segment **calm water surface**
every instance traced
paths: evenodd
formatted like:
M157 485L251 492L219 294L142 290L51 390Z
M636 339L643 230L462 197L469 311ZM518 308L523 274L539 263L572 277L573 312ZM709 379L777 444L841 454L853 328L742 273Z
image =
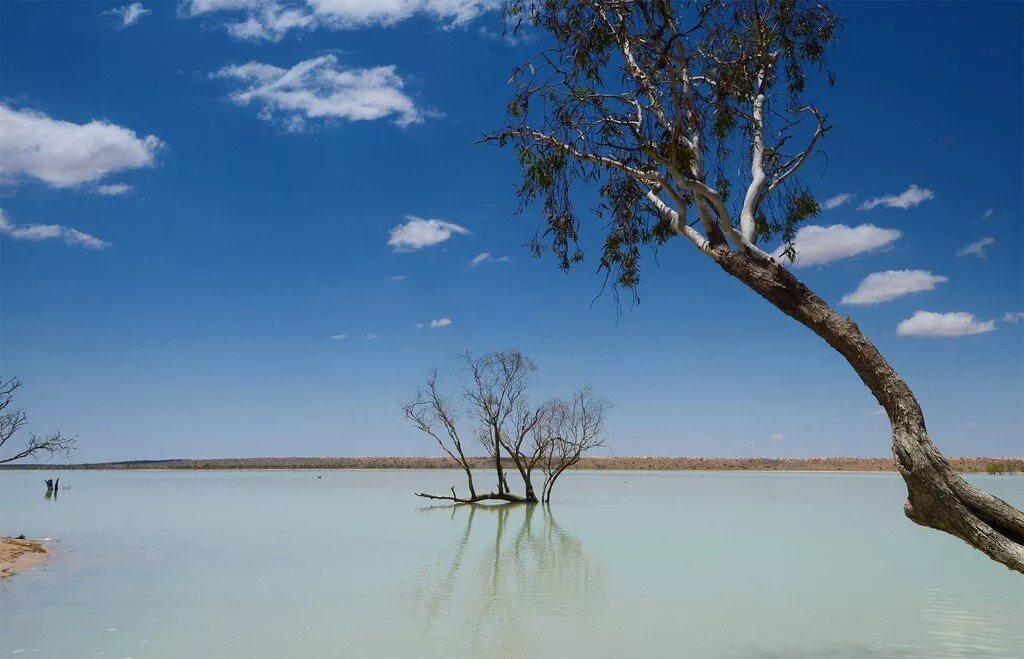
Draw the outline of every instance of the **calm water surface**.
M0 472L0 533L50 538L57 551L44 566L0 583L0 656L156 658L407 657L721 657L725 658L1024 657L1024 580L950 537L914 526L901 515L906 490L895 475L775 473L575 473L565 476L551 510L535 507L426 508L412 491L443 491L462 480L453 472L342 472L253 472L64 472L57 500L44 499L43 472ZM971 478L1017 506L1024 505L1024 476Z

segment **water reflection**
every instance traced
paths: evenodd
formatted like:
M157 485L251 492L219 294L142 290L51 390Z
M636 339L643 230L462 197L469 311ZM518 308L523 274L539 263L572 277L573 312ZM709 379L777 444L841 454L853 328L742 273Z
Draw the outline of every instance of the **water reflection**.
M577 633L594 622L591 613L604 607L605 586L601 566L585 552L580 541L558 524L550 507L539 505L469 505L423 511L433 515L447 514L460 529L454 541L431 562L420 568L404 600L409 615L420 628L424 642L453 648L462 644L475 656L518 656L532 650L538 641L535 630L561 624Z

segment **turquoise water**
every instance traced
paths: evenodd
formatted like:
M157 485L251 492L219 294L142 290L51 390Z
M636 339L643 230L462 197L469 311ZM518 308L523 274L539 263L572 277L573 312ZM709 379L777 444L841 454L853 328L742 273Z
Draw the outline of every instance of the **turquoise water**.
M66 472L57 499L45 499L42 472L0 472L0 533L51 538L56 551L44 566L0 583L0 657L232 658L329 657L720 657L732 659L790 657L1024 657L1024 580L950 537L915 526L902 516L903 484L895 475L786 473L572 473L565 476L552 508L429 508L412 491L443 491L462 482L456 472L402 471L263 472ZM1024 476L971 478L1017 506L1024 505Z

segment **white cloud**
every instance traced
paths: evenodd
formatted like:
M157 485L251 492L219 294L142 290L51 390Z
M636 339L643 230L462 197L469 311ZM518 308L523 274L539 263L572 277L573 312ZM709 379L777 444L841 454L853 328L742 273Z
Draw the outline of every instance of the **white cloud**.
M976 256L983 259L987 258L986 249L996 241L991 237L985 237L968 244L961 248L956 254L957 258L969 255Z
M1015 324L1019 322L1024 321L1024 312L1019 311L1017 312L1005 312L1002 318L1003 322L1011 323Z
M388 243L395 251L414 251L439 244L451 238L453 234L466 235L470 233L467 229L456 224L437 219L425 219L407 214L405 223L395 226L390 232Z
M801 267L827 263L883 247L903 236L899 230L880 228L870 224L865 224L852 227L841 224L826 227L817 225L805 226L798 230L794 240L794 246L797 252L794 266ZM780 247L774 254L776 259L784 260L784 247Z
M150 10L144 8L140 2L135 2L128 5L113 8L103 13L107 15L115 16L121 21L118 27L123 28L135 25L140 21L142 17L152 13Z
M306 29L312 27L316 20L314 15L300 8L286 7L274 2L270 2L254 8L243 20L226 24L228 32L236 38L249 41L263 41L278 42L291 30L296 29Z
M994 212L994 208L989 208L984 211L984 212L981 217L981 219L988 219L992 216Z
M470 266L475 268L485 262L491 261L496 262L511 262L511 258L507 256L498 257L494 257L488 252L483 252L474 257L469 263Z
M335 340L344 340L349 338L349 334L336 334L330 336L330 339Z
M96 186L95 191L99 194L106 196L120 196L128 194L133 190L132 186L124 184L110 184L108 185L100 185Z
M892 300L912 293L930 290L934 289L937 284L948 281L947 277L933 274L923 270L891 270L870 274L861 281L856 290L842 297L841 302L846 304L861 305L869 305Z
M443 317L443 318L431 320L429 326L432 328L441 328L446 327L452 325L453 321L447 317Z
M853 193L840 193L825 200L822 205L825 210L832 210L845 204L852 200L856 195Z
M406 280L408 276L402 275L395 275L397 276L392 276L387 279L390 281L397 282Z
M874 410L868 413L868 415L875 416L881 416L886 415L886 413L885 409L880 406Z
M900 322L897 327L897 335L904 336L929 337L954 337L978 334L989 332L995 330L995 320L980 321L972 314L965 312L957 312L939 313L923 311L916 311L913 316Z
M380 336L377 334L372 332L368 332L363 334L361 338L364 340L370 341L377 340Z
M20 225L11 222L3 209L0 209L0 235L5 235L14 240L35 242L54 239L61 240L67 244L93 250L101 250L110 247L110 243L73 228L57 225L42 225L38 224Z
M397 125L404 126L422 122L425 114L403 90L404 82L391 65L368 68L346 68L339 65L336 55L325 55L300 62L288 69L257 62L225 67L214 73L213 77L236 81L243 86L231 94L231 98L237 105L246 106L254 103L260 106L259 117L268 120L281 120L288 132L302 132L310 120L368 121L391 117Z
M784 435L780 433L773 433L770 437L769 439L773 441L780 441L784 439Z
M197 16L227 11L237 20L227 23L228 31L235 37L249 40L260 39L278 41L291 30L321 28L341 30L377 25L389 26L416 16L423 16L442 22L446 28L465 25L483 13L497 8L500 0L184 0L183 11L184 15Z
M154 166L157 152L164 146L160 139L152 135L141 138L132 130L100 120L94 120L86 124L79 124L53 119L44 114L27 110L15 110L0 103L0 153L4 154L0 167L4 179L16 179L24 175L38 179L52 187L65 188L99 180L111 172Z
M859 206L859 210L870 210L879 206L893 208L906 209L918 206L924 201L934 199L934 193L928 189L924 189L912 184L903 192L897 195L886 195L868 199Z

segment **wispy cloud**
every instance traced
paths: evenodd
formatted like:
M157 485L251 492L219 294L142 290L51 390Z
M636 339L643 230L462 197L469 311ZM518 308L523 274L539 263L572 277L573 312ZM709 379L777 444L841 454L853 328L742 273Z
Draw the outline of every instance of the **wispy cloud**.
M784 435L780 433L774 433L768 438L772 441L780 441L784 439Z
M471 233L466 229L456 224L437 219L426 219L407 214L405 223L395 226L390 232L388 243L395 251L414 251L439 244L447 240L456 234L465 235Z
M822 203L822 207L826 210L832 210L841 206L851 201L856 196L855 193L840 193L827 199Z
M881 248L900 238L903 234L898 230L880 228L870 224L865 224L852 227L842 224L828 226L811 225L801 228L795 236L794 243L797 255L793 264L796 268L827 263ZM784 247L780 247L774 254L775 258L784 260Z
M345 340L351 337L347 334L335 334L330 336L330 339L335 340Z
M887 195L871 198L862 203L858 208L860 210L870 210L880 206L892 208L907 209L918 206L925 201L934 199L935 195L931 190L925 189L912 184L902 193L895 195Z
M407 276L403 275L394 275L396 276L392 276L388 277L388 280L394 282L398 282L403 281L407 279Z
M511 258L507 256L498 257L494 257L488 252L483 252L474 257L469 263L470 266L475 268L485 262L511 262Z
M983 259L987 258L987 248L995 242L994 238L990 237L985 237L968 244L961 248L956 254L957 258L970 255Z
M183 13L188 16L198 16L221 12L231 17L226 25L230 34L240 39L278 41L292 30L307 30L317 28L341 30L377 25L388 26L420 15L442 22L445 27L463 26L482 13L499 7L499 0L208 0L184 0Z
M1002 317L1003 322L1015 324L1024 321L1024 311L1017 311L1015 312L1006 312Z
M984 212L981 217L983 220L991 218L994 213L994 209L993 208L989 208L984 211Z
M979 334L995 331L995 320L980 321L973 314L966 312L957 312L939 313L924 311L917 311L911 317L900 322L897 327L897 335L906 336L937 338L945 338Z
M885 409L880 406L868 413L868 415L873 416L882 416L886 415Z
M947 277L933 274L923 270L892 270L870 274L861 281L856 290L842 297L841 302L846 304L857 305L869 305L889 301L910 294L934 289L937 284L948 281Z
M128 194L133 190L132 186L125 184L110 184L108 185L99 185L95 187L95 192L101 195L108 196L122 196Z
M429 325L432 328L442 328L450 326L453 322L450 318L446 317L441 318L432 320Z
M136 25L144 16L153 13L149 10L145 9L141 3L137 2L127 5L113 8L102 13L105 15L110 15L116 17L120 23L116 27L124 28Z
M373 341L379 339L380 335L376 333L370 332L365 332L360 338L367 341Z
M34 242L49 240L60 240L71 246L77 246L92 250L100 250L108 248L111 244L87 233L66 226L34 224L22 225L16 224L10 221L5 211L0 208L0 235L5 235L14 240Z
M404 82L393 65L368 68L349 68L339 65L337 57L329 54L300 62L288 69L257 62L225 67L211 75L215 78L234 80L243 86L231 94L232 101L241 106L260 105L259 118L280 121L288 132L303 132L310 121L364 121L392 118L397 125L404 126L422 122L425 114L403 90Z
M3 177L14 179L26 176L40 180L50 187L66 188L96 181L113 172L155 166L157 154L164 144L154 134L140 138L134 131L102 120L81 124L53 119L42 113L25 110L16 110L0 103L0 151L3 155Z

